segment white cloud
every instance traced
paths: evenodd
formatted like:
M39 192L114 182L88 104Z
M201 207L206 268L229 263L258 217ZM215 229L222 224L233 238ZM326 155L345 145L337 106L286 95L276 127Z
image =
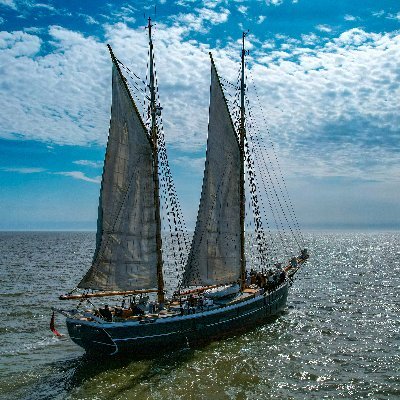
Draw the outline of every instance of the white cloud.
M354 21L358 19L358 18L352 15L347 14L344 16L344 20L349 21Z
M171 160L172 164L176 164L175 165L184 167L186 170L189 169L199 173L202 173L204 169L205 159L205 157L200 157L196 158L185 156L179 156L181 157L176 157Z
M381 38L381 34L369 33L359 28L354 28L349 30L342 33L339 37L334 39L335 45L344 46L353 46L357 47L361 46L364 42L375 42Z
M15 172L23 174L29 174L40 173L46 171L46 170L42 168L28 167L25 168L23 167L12 168L2 167L1 170L7 172Z
M375 34L356 28L347 31L336 37L322 40L314 34L304 35L301 42L288 37L276 36L276 40L259 44L256 37L251 39L255 46L248 59L260 99L264 105L269 127L278 141L278 147L287 167L291 166L300 173L322 176L328 175L359 176L367 169L369 175L383 180L385 169L395 175L398 158L393 150L399 143L399 120L397 100L400 96L399 79L400 37L397 33ZM53 25L49 30L53 52L46 55L38 55L42 45L39 35L17 32L0 34L0 64L15 66L3 70L0 76L0 105L2 112L0 127L1 137L12 137L15 132L29 139L65 144L105 143L108 131L111 88L111 65L105 46L93 38ZM154 30L155 54L166 137L169 147L198 150L205 148L208 120L209 70L208 45L195 40L186 40L188 28L177 23L169 27L159 23ZM147 43L146 34L143 29L134 30L121 23L106 26L105 39L112 44L118 58L141 76L146 76ZM236 82L240 44L233 41L212 51L220 76ZM77 179L92 179L77 171L71 171ZM378 154L381 161L365 166L363 160L375 161ZM208 23L220 21L209 14Z
M221 24L227 22L230 13L229 9L223 8L221 7L217 10L212 9L210 8L205 7L201 8L195 8L193 13L180 13L172 19L175 21L175 27L180 27L180 33L184 32L188 33L191 31L195 31L201 33L207 33L210 29L212 25L216 25Z
M245 14L247 13L248 9L249 8L243 5L241 5L237 8L240 13Z
M219 24L223 23L227 21L230 13L229 9L224 8L220 8L218 12L215 11L207 8L203 8L201 9L197 9L200 18L204 21L208 21L213 24Z
M257 24L260 24L264 22L266 18L266 16L262 15L261 15L258 17Z
M314 33L307 34L309 35L304 34L301 36L302 38L303 43L306 45L316 45L320 40L320 38Z
M378 18L382 18L383 17L387 19L398 20L400 21L400 12L395 13L388 13L383 10L381 10L379 11L373 12L372 15Z
M74 163L74 164L87 166L95 168L99 168L103 166L103 162L102 161L98 161L82 160L77 160L72 162Z
M40 49L42 41L39 37L23 32L19 31L10 33L5 31L0 32L0 50L1 52L0 56L2 61L6 61L7 58L22 57L31 57L38 53Z
M274 5L272 6L277 6L283 4L283 0L267 0L265 1L267 6Z
M88 25L97 25L100 23L92 17L92 16L84 14L78 14L79 16L83 18Z
M385 15L385 11L384 10L380 10L380 11L373 12L372 15L379 18Z
M210 8L214 8L218 5L222 3L224 1L218 0L203 0L202 4L203 4L204 7Z
M286 137L280 144L281 160L284 153L285 167L290 170L314 176L348 176L381 180L398 178L400 158L397 151L400 134L399 130L400 118L396 110L396 100L400 95L398 68L398 62L400 55L400 35L368 33L360 29L353 29L315 49L306 49L296 48L291 53L293 60L288 59L278 51L266 55L265 60L268 64L268 68L255 64L251 72L262 101L266 108L265 112L272 132L286 132Z
M80 171L68 171L66 172L55 172L54 174L66 176L71 177L75 179L81 180L94 183L100 183L101 181L101 177L99 176L94 178L90 178Z
M2 119L0 123L2 135L11 135L15 132L23 135L27 138L65 144L85 144L89 142L99 142L101 137L105 138L107 134L110 89L106 72L109 67L106 47L92 38L84 38L81 34L66 30L60 27L52 26L49 30L53 52L45 56L38 56L43 41L38 36L21 32L0 32L0 62L4 65L10 65L14 67L4 69L0 77L0 106L2 110Z
M321 24L316 26L316 29L322 32L326 32L328 33L332 31L332 28L327 25L323 24Z
M56 10L53 6L43 3L36 3L32 5L33 7L38 8L43 8L47 9L51 11L55 11Z
M393 14L391 13L387 15L387 18L390 19L394 19L400 21L400 12L399 12L395 14Z

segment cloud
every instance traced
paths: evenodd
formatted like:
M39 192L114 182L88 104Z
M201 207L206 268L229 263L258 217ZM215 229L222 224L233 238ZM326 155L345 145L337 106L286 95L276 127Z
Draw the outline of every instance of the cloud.
M37 36L33 35L23 32L19 31L10 33L5 31L0 32L0 60L5 61L8 59L11 59L23 57L31 57L35 55L39 52L41 46L42 40Z
M221 24L227 22L230 13L229 9L221 7L217 10L212 9L210 8L204 7L202 8L196 8L193 13L180 14L173 18L175 22L175 26L180 27L182 30L187 32L194 31L202 33L207 33L210 29L211 26Z
M399 20L400 22L400 12L395 13L388 13L384 10L379 10L381 11L376 11L372 13L372 15L378 18L384 18L394 20Z
M7 172L15 172L23 174L31 174L45 172L46 170L47 169L30 167L24 168L25 167L16 168L12 168L2 167L1 170Z
M80 165L87 166L95 168L99 168L103 166L103 162L102 161L98 161L82 160L77 160L72 162L75 164Z
M55 11L56 9L52 6L47 4L41 3L35 3L37 4L33 4L32 7L39 8L43 8L47 9L51 11Z
M240 13L245 14L247 13L248 9L249 8L243 5L240 5L237 9Z
M304 45L315 45L319 43L321 38L314 33L309 33L311 34L302 34L302 41Z
M45 56L38 56L43 42L39 36L19 31L0 33L0 64L5 65L13 65L13 68L3 68L0 78L0 106L2 110L2 118L0 125L2 136L12 136L16 132L26 138L62 144L86 144L92 142L103 142L107 136L110 86L106 71L110 70L106 47L90 37L86 38L79 33L67 30L57 26L50 26L48 33L51 40L46 44L53 47L53 51Z
M372 15L379 18L385 15L385 11L384 10L380 10L380 11L373 12Z
M390 171L394 177L399 160L399 118L397 100L400 95L399 81L400 37L398 33L370 33L358 27L328 38L312 33L303 36L301 40L278 34L273 40L261 43L257 37L250 37L254 48L248 58L250 68L248 76L253 78L260 101L266 110L260 118L269 117L260 131L266 136L266 125L270 128L286 167L301 173L314 176L339 175L360 177L363 173L380 180L385 179L384 170ZM105 46L95 38L57 26L51 26L47 32L50 40L45 44L52 51L43 54L41 33L11 32L0 32L0 65L12 65L16 68L3 68L0 77L0 105L2 112L0 131L3 137L18 136L50 143L86 145L92 143L105 143L108 131L111 89L111 65ZM208 53L210 46L198 36L188 39L189 27L175 18L170 26L160 23L155 26L154 36L156 65L167 145L180 150L203 150L206 142L208 118L209 74L210 66ZM143 28L131 29L123 23L105 25L104 37L113 47L118 57L127 65L135 67L135 74L146 77L147 42ZM214 60L221 76L236 83L240 43L232 41L213 49ZM211 24L220 25L225 17L216 16L219 4L201 13L195 10L190 12L204 29ZM249 96L252 85L249 81Z
M358 18L352 15L347 14L344 16L344 20L349 21L354 21L358 19Z
M88 25L98 25L99 23L98 21L91 16L90 15L82 14L78 14L79 16L83 18Z
M267 6L278 6L282 4L283 4L283 0L266 0L265 2Z
M266 18L266 16L262 15L261 15L258 17L257 24L260 24L264 22Z
M400 12L399 12L395 14L389 13L387 16L388 19L394 19L400 21Z
M205 157L195 157L181 156L179 157L175 157L171 160L172 164L186 168L184 169L189 169L195 171L200 174L203 172L205 163Z
M101 178L100 176L93 178L88 177L83 173L80 171L69 171L65 172L55 172L54 174L66 176L71 177L75 179L81 180L94 183L99 183L101 182Z
M327 25L323 24L321 24L316 26L316 29L322 32L324 32L328 33L332 31L332 28Z
M266 109L264 114L268 116L267 123L273 132L285 133L286 139L277 141L287 169L314 176L352 176L361 179L372 179L382 180L399 179L399 148L400 136L399 127L400 119L396 110L396 100L400 94L399 78L400 35L393 33L382 34L368 33L360 29L352 29L312 49L297 47L292 49L290 60L278 50L264 56L269 68L255 64L251 72L259 95ZM386 167L388 174L384 173Z

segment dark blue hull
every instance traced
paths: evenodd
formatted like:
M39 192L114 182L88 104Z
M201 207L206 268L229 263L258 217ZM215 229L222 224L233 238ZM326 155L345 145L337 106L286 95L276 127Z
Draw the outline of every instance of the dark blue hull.
M280 314L286 304L288 292L288 283L286 282L272 293L257 296L238 303L212 310L189 315L177 316L141 321L129 321L106 323L99 323L67 318L67 325L70 337L77 344L85 349L87 353L94 355L116 355L143 356L189 346L196 346L200 344L232 335L237 333L246 331Z

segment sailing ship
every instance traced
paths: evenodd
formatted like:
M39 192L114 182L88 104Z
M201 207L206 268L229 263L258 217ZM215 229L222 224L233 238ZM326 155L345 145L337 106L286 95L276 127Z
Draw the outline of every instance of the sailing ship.
M266 258L266 252L261 243L258 270L246 270L245 235L245 163L251 164L246 152L245 67L245 32L243 36L241 59L240 99L238 129L233 122L221 81L211 55L211 78L208 137L204 176L197 221L192 241L187 247L188 253L178 288L169 298L165 296L163 246L160 203L160 157L165 166L166 157L158 124L161 108L156 96L151 18L148 19L149 47L148 122L144 121L133 98L128 81L122 72L124 65L117 59L109 45L113 68L112 73L112 107L109 134L100 193L96 245L92 265L75 290L59 298L63 300L79 299L78 307L72 310L54 309L67 317L66 322L70 338L90 354L99 355L127 354L137 356L190 346L231 335L261 324L271 318L278 316L285 307L289 289L295 274L308 257L307 250L303 249L298 257L292 257L290 263L273 265ZM101 308L92 303L93 299L107 296L123 300L118 306ZM171 235L182 252L185 246L182 230L175 227ZM260 219L256 216L256 230L253 239L262 243L263 233ZM176 198L170 212L174 220L180 216ZM164 186L171 188L172 179L167 167L168 179ZM252 200L257 210L257 197L252 190ZM254 185L253 178L249 177L249 184ZM175 260L181 256L175 254Z

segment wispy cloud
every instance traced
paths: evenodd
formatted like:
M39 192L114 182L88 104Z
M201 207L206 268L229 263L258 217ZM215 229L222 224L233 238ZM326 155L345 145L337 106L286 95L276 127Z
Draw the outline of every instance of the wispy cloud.
M87 166L95 168L99 168L103 166L103 162L102 161L98 161L82 160L77 160L72 162L75 164L80 165Z
M205 158L206 157L197 157L179 156L181 157L176 157L171 160L173 164L184 167L184 168L196 171L197 172L202 173L204 168Z
M277 6L283 4L283 0L265 0L266 5L268 6L272 5L273 6Z
M94 183L100 183L101 181L101 176L93 177L95 178L90 178L80 171L66 171L64 172L55 172L54 174L66 176L71 177L75 179L81 180Z
M27 167L1 167L0 170L7 172L14 172L24 174L32 174L44 172L47 170L43 168Z
M42 3L36 3L32 5L34 6L32 7L41 8L45 8L51 11L55 11L55 7L52 6L48 4Z
M87 24L90 25L98 25L99 23L98 21L91 16L89 15L79 13L78 16L79 16L84 19Z
M260 15L257 20L257 24L260 24L264 22L266 18L266 16L262 15Z
M241 5L236 9L242 14L246 14L248 10L248 7L243 5Z
M358 18L352 15L348 14L347 13L344 17L344 20L349 21L356 21Z
M321 24L316 26L316 29L322 32L324 32L328 33L332 31L332 28L329 26L325 24Z
M376 11L372 13L372 15L378 18L385 18L391 20L399 20L400 22L400 12L394 13L387 12L384 10L379 10L381 11Z
M376 11L372 13L372 15L379 18L384 16L385 15L385 11L383 10L378 10L380 11Z
M400 21L400 12L399 12L395 14L389 13L387 16L388 19L392 19Z

